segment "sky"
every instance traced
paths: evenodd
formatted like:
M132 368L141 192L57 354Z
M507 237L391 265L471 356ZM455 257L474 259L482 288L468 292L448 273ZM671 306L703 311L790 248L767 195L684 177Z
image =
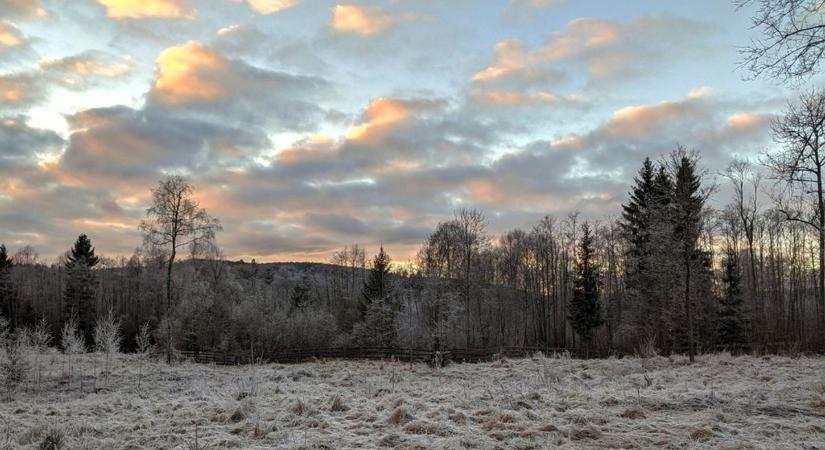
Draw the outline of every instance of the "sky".
M381 244L400 262L412 257L433 227L464 206L484 210L493 236L513 227L528 228L545 215L565 216L573 210L593 219L615 216L644 157L659 158L681 144L698 151L710 175L723 169L733 157L755 158L771 146L770 121L796 92L767 80L752 80L738 67L739 49L758 33L750 28L750 14L727 1L421 0L358 1L287 0L0 0L0 239L11 251L32 244L46 261L66 252L80 232L88 234L101 255L128 256L142 243L138 225L151 201L150 189L169 174L184 175L196 186L196 199L224 225L217 241L228 258L264 261L327 261L335 250L356 243L374 251Z

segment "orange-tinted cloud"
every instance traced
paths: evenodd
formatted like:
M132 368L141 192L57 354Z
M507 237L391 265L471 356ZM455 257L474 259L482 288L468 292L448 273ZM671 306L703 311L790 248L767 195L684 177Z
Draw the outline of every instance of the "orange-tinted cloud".
M550 104L557 103L564 100L561 96L548 92L525 93L512 91L504 91L493 90L489 91L476 91L471 94L476 101L489 105L498 106L521 106L539 104Z
M369 141L374 139L383 133L387 129L392 127L404 121L413 115L414 111L414 106L404 101L395 99L383 98L371 101L364 114L365 121L349 129L347 133L347 139L355 141Z
M22 46L25 42L25 40L21 33L12 25L4 21L0 21L0 47L4 47L9 48Z
M119 78L129 73L132 67L130 59L123 59L101 58L99 54L85 53L65 58L45 60L40 62L40 69L54 79L69 88L81 88L86 87L87 81L104 78L109 79Z
M8 77L0 76L0 105L7 104L18 104L23 103L28 100L29 95L28 95L26 86L21 82Z
M727 121L727 126L739 130L744 130L755 129L761 127L766 127L770 121L770 117L764 114L744 113L739 113L730 116Z
M666 123L671 123L680 118L689 117L696 112L695 103L689 101L663 102L657 104L625 107L614 112L610 120L605 126L605 131L607 135L620 138L640 138L647 137Z
M552 7L557 5L564 0L511 0L512 3L519 6L523 6L531 8L539 9Z
M298 4L298 0L246 0L250 7L255 11L261 14L266 15L273 14L293 7Z
M347 33L351 33L366 36L381 33L387 30L395 24L395 20L385 12L378 8L361 7L353 5L336 5L333 9L333 16L330 23L331 28L338 32Z
M186 0L98 0L98 2L106 8L107 14L110 18L119 19L133 19L156 18L173 19L190 18L194 13L194 9L191 8Z
M702 23L666 16L643 16L626 23L594 18L579 18L571 21L564 30L554 34L546 44L534 49L527 48L521 41L511 39L497 43L493 63L475 74L474 81L489 81L518 76L524 79L525 73L540 70L542 66L552 65L567 61L580 63L586 68L591 76L599 78L613 78L632 73L642 72L645 65L675 55L673 48L678 48L683 53L692 51L692 47L684 44L684 34L706 36L712 32L712 28Z
M0 0L0 14L6 17L18 17L23 18L40 17L44 17L48 14L44 9L40 7L38 0Z
M226 71L229 65L228 61L220 55L210 50L198 42L191 41L183 45L166 49L159 56L157 62L157 77L151 94L165 104L176 105L219 98L226 94L220 82L214 78L215 72Z

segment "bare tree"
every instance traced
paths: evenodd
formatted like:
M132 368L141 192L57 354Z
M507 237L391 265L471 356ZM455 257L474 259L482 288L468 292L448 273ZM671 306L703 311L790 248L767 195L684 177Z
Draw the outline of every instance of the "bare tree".
M750 45L741 50L743 58L741 65L751 72L753 76L771 76L784 82L810 76L816 72L825 51L825 17L822 13L825 4L824 0L735 0L735 4L741 8L754 6L756 10L751 19L753 27L762 31L764 37L752 40Z
M818 238L818 305L821 324L825 323L825 253L825 91L819 90L802 96L798 104L790 104L784 117L775 120L772 125L775 140L782 146L776 152L767 154L765 162L785 189L782 194L777 197L778 209L788 220L806 224L816 231Z
M749 284L751 303L755 308L760 321L763 321L763 306L757 290L755 240L755 230L760 207L758 195L761 181L761 175L753 171L748 161L734 159L725 171L724 176L729 179L734 189L734 197L732 206L741 224L742 232L744 233L748 248L748 256Z
M152 190L153 204L147 211L147 217L139 226L145 237L145 241L153 246L167 251L166 270L166 285L167 363L171 363L172 349L171 315L173 302L172 289L172 272L178 249L197 244L202 241L211 240L221 228L218 220L210 216L205 209L200 208L198 202L193 198L194 186L180 176L171 176L159 182L158 187Z
M465 309L466 345L469 349L472 340L471 323L471 306L470 302L472 265L474 256L481 248L487 244L488 238L486 234L486 219L481 211L476 209L465 209L463 208L455 213L455 221L458 226L459 236L464 259L463 264L464 299Z

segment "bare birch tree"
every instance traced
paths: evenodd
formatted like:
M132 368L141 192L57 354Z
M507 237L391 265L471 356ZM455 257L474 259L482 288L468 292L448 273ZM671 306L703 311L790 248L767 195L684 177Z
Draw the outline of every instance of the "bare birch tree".
M166 267L166 317L167 338L166 347L167 363L171 363L172 353L172 342L171 319L173 307L172 272L179 248L197 244L203 241L213 239L217 231L222 229L218 220L210 216L205 209L199 207L199 203L194 198L194 186L180 176L171 176L159 182L158 186L152 190L153 202L151 207L147 209L147 217L138 227L144 234L145 241L152 246L162 249L167 252Z

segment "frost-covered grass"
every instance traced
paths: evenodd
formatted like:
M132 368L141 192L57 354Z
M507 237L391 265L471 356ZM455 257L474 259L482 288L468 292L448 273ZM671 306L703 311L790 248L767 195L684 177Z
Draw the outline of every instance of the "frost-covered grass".
M101 354L95 362L86 354L74 363L74 378L69 382L70 361L60 354L43 355L44 369L39 387L30 383L12 402L0 402L0 448L37 448L48 438L61 440L63 448L183 448L552 448L557 447L580 448L825 448L825 357L804 357L705 355L689 366L684 357L640 359L574 360L537 355L529 359L477 364L456 364L440 370L400 362L324 361L294 365L226 367L182 363L172 366L131 355L114 356L108 377L91 375L105 364Z

